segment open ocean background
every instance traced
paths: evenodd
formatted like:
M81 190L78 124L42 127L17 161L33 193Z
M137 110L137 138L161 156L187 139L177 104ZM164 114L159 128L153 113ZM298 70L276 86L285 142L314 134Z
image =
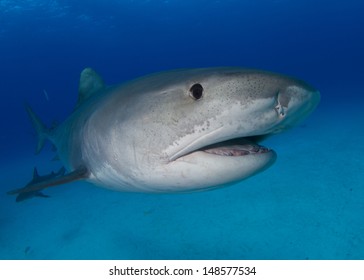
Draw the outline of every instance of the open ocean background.
M364 1L360 0L182 0L43 0L0 0L0 259L364 259ZM157 195L113 192L80 182L45 190L52 197L48 199L35 198L19 203L5 191L24 186L31 178L34 165L43 174L59 169L61 163L51 161L53 154L49 145L40 155L35 156L36 137L22 105L27 100L43 121L49 125L55 120L62 121L71 113L76 102L79 76L82 69L90 66L99 72L107 84L115 84L152 72L177 68L219 66L239 66L263 69L295 76L308 82L320 90L322 99L318 108L306 121L291 131L267 140L266 144L277 152L278 160L270 169L232 187L208 192L179 195Z

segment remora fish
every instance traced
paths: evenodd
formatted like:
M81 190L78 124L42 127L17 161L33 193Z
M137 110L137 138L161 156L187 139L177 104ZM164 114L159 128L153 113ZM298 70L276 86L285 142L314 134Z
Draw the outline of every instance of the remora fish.
M33 173L33 177L31 181L23 188L28 190L29 191L17 193L19 192L14 193L18 194L16 198L16 202L20 202L27 199L34 197L40 197L47 198L50 196L43 194L39 189L37 190L30 191L32 190L27 189L30 186L33 186L42 182L47 182L51 179L58 178L56 177L61 177L65 174L65 170L63 166L57 173L52 172L49 174L44 176L40 176L36 168L34 168ZM10 190L9 194L13 194Z
M100 76L88 67L81 72L78 101L74 112L60 125L51 129L46 128L28 105L26 109L39 136L37 152L41 150L46 139L56 147L58 157L62 161L68 172L57 176L43 176L44 180L29 183L26 187L8 193L22 195L29 192L35 194L45 188L82 179L102 187L120 191L153 192L185 192L215 188L231 184L251 176L269 167L276 159L276 152L257 143L263 139L291 128L311 113L319 102L320 95L317 90L300 80L269 72L239 68L220 68L184 69L158 73L143 77L118 86L107 87Z

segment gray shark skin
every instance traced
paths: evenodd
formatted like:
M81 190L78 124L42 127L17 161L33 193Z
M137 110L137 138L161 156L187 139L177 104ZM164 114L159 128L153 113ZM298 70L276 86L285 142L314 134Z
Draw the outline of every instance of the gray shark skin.
M31 109L27 107L28 113L38 133L39 138L37 153L43 147L45 140L49 140L56 148L58 156L69 173L57 178L48 180L37 186L20 191L38 191L47 187L82 179L99 186L119 191L150 192L155 193L188 192L231 185L264 170L273 164L276 158L276 152L257 143L263 139L291 128L304 119L315 109L320 99L320 93L305 82L286 76L269 72L233 67L218 68L182 69L158 73L139 78L118 86L108 87L94 70L87 68L82 71L80 80L78 101L74 112L58 127L47 129Z

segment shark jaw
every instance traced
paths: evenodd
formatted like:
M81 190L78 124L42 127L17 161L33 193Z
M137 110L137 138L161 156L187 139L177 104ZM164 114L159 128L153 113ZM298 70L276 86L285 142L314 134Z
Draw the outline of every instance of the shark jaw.
M177 160L196 152L202 152L222 157L242 157L250 155L255 155L260 156L258 155L263 154L275 152L271 149L258 144L258 143L254 140L261 137L241 137L243 138L238 138L224 141L202 147L192 151L185 154L180 155L173 160Z

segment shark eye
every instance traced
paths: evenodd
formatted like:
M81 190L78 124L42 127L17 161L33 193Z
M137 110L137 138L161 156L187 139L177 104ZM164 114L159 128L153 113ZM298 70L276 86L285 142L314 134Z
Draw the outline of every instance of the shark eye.
M197 83L193 85L192 86L190 89L190 95L193 99L198 100L202 98L203 96L203 88L201 84Z

